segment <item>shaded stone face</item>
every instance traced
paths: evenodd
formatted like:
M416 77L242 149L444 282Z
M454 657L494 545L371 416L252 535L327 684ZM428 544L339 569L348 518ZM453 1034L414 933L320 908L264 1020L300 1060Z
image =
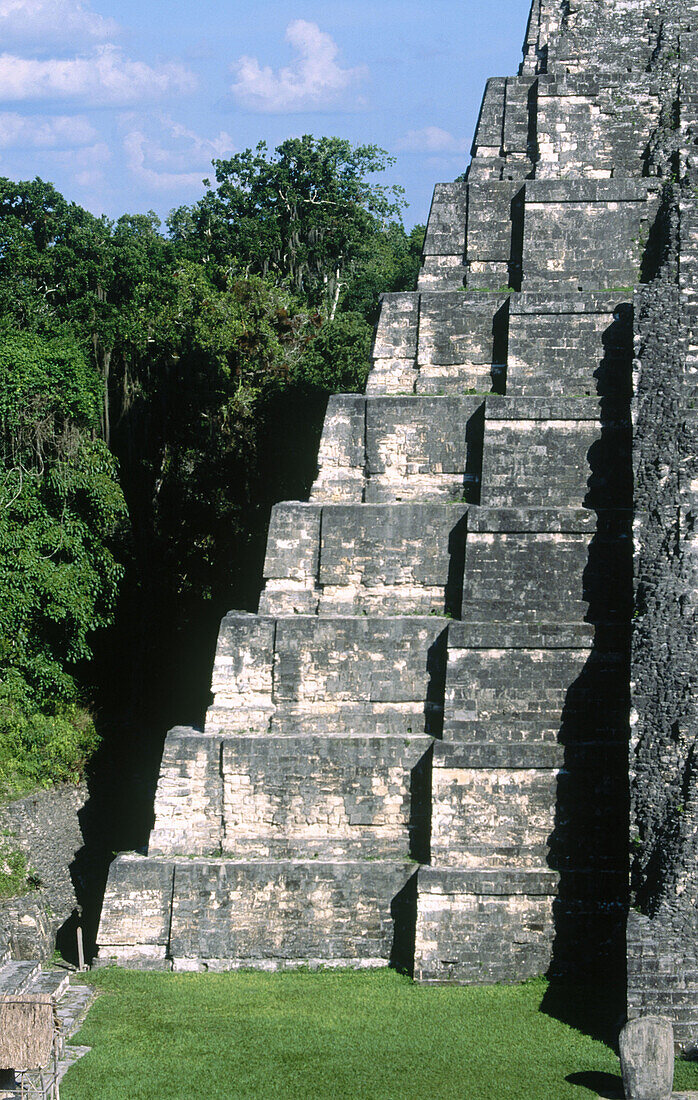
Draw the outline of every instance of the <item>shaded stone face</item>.
M221 624L205 731L172 730L165 747L148 858L122 857L112 867L99 937L100 958L179 969L299 965L401 965L425 982L517 980L536 974L622 969L628 896L628 770L633 562L672 553L655 526L651 542L638 511L660 496L665 527L680 510L684 530L693 529L688 497L678 497L659 457L668 413L675 438L683 431L678 395L655 400L656 424L638 461L637 405L632 406L633 336L647 327L644 295L669 281L666 239L666 179L677 172L676 150L692 136L694 35L675 0L534 0L519 75L488 81L467 176L435 188L417 291L383 295L366 394L330 397L310 501L281 503L272 511L259 615L230 612ZM631 1012L667 1002L656 958L670 950L658 924L638 916L630 935ZM647 386L662 396L670 390L662 358L679 332L677 285L654 303L672 321L645 362ZM636 633L632 659L657 694L664 680L663 615L658 611L645 638ZM698 997L687 967L672 988L671 1015L683 1037L696 1030ZM657 764L648 733L642 757L654 807L666 807L663 782L680 752ZM684 308L691 307L695 199L684 193ZM665 588L674 619L691 605L688 583ZM678 969L683 940L676 931L669 955ZM683 635L672 627L670 652L685 651ZM698 485L683 449L685 479ZM643 684L635 690L638 713L643 716Z

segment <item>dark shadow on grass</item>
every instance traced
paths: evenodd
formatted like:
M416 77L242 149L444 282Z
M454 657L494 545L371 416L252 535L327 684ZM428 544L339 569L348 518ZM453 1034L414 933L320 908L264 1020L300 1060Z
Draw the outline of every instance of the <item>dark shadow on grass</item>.
M624 1093L621 1076L595 1071L588 1071L570 1074L564 1079L570 1084L579 1086L591 1092L594 1098L598 1096L604 1100L624 1100Z
M541 1012L608 1046L617 1053L617 1041L620 1029L625 1021L626 999L624 968L620 967L617 973L609 972L603 981L597 975L593 980L585 981L553 977L541 1002Z

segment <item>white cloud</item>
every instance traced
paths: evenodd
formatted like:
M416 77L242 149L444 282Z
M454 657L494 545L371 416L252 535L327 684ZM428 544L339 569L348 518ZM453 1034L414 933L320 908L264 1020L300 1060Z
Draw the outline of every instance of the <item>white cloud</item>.
M70 173L74 182L84 188L102 188L105 183L104 167L112 160L112 151L104 141L97 141L90 145L67 152L52 152L48 154L52 159L52 164L60 166L61 169Z
M429 153L442 153L461 154L467 151L467 142L457 139L447 131L437 126L428 126L421 129L408 131L398 143L397 147L399 150Z
M10 42L45 46L49 43L80 43L92 41L105 41L116 34L119 28L115 20L97 14L79 0L0 0L0 39L6 47Z
M175 190L183 188L200 188L204 177L209 173L211 159L231 154L234 147L229 135L222 130L217 137L210 139L204 138L168 117L159 119L165 130L174 141L174 145L168 146L150 139L142 129L131 130L125 136L123 142L128 169L139 179L150 187L160 190ZM193 165L197 165L199 170L190 170Z
M257 58L246 56L240 57L233 67L238 79L232 86L232 93L242 105L254 110L265 112L289 112L326 107L335 103L339 96L367 74L365 68L342 69L337 63L338 48L330 35L320 30L317 24L300 19L288 24L285 37L298 54L292 64L275 72L270 66L261 67Z
M80 147L95 141L98 133L84 116L70 116L66 115L52 116L25 116L12 112L0 112L0 148L28 148L61 149Z
M181 64L171 63L153 67L141 62L131 61L112 45L100 46L93 55L73 58L42 60L25 58L5 53L0 56L0 101L82 99L88 101L90 105L125 104L137 102L145 98L156 98L172 93L184 93L194 90L197 78Z

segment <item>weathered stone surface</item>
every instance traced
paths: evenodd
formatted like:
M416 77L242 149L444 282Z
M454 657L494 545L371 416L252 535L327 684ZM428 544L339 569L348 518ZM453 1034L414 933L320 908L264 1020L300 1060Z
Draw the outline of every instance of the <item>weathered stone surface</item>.
M510 296L506 387L508 396L564 395L575 394L583 396L629 396L631 380L633 307L630 295L617 292L561 294L556 287L554 294L528 292Z
M414 776L428 767L427 755L433 742L427 737L390 738L305 736L277 738L228 738L222 745L223 853L238 859L294 858L302 854L307 858L407 858L418 844L427 808Z
M8 844L21 850L38 885L21 896L0 899L0 962L3 945L8 944L15 959L50 958L54 951L57 932L71 917L79 905L70 868L83 845L80 817L87 798L87 788L82 785L35 791L2 807L0 811L0 837L5 832Z
M406 863L374 862L310 862L277 860L270 863L248 861L237 863L227 860L215 863L196 861L176 865L172 906L171 952L174 970L255 966L273 970L288 964L359 965L385 965L394 947L394 922L400 922L399 933L403 935L398 899L416 873L414 866Z
M653 1016L645 1016L630 1021L622 1028L619 1039L619 1047L624 1089L627 1100L671 1100L674 1074L674 1041L671 1021L665 1018Z
M99 965L116 962L132 967L170 968L175 970L232 969L251 966L272 970L294 965L375 966L406 962L414 935L415 864L404 861L333 861L273 860L187 859L178 861L119 857L113 866L99 934Z
M545 971L550 961L553 928L551 900L557 889L557 875L549 871L474 870L421 868L419 878L415 965L415 978L427 982L480 982L520 980Z
M440 616L407 615L390 617L294 615L290 617L264 618L231 613L222 621L213 680L214 700L206 719L206 733L230 732L291 735L311 731L319 734L390 733L400 736L428 731L441 720L447 620ZM252 622L268 640L266 650L258 646L260 634L249 628ZM228 655L234 651L238 654L233 663ZM251 682L261 690L250 692Z
M265 571L266 582L259 609L267 614L286 615L290 613L332 615L367 613L373 615L451 613L461 604L468 506L464 504L398 504L303 505L281 504L273 509ZM303 552L309 565L298 564L294 540L285 534L293 529L295 517L302 519Z
M150 854L185 852L193 854L211 854L221 849L223 814L220 777L221 769L221 741L188 727L175 727L166 737L155 799L155 824L150 836L148 850Z
M174 874L174 862L128 854L118 856L111 866L105 894L98 936L100 962L107 964L111 961L153 967L166 966L170 939L170 920Z

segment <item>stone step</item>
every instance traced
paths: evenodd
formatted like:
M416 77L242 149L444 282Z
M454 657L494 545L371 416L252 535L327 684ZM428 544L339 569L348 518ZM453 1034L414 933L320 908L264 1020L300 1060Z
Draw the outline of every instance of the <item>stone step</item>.
M576 927L576 944L616 937L622 950L623 915L627 901L627 877L619 871L564 872L564 877L550 869L491 867L455 868L434 866L419 868L414 977L426 983L475 983L519 980L546 972L553 961L554 919Z
M564 396L620 393L629 397L631 388L632 338L632 294L615 292L559 292L553 293L462 290L383 295L372 355L373 365L367 384L367 394L437 394L493 391L510 395Z
M87 984L70 983L58 1000L56 1011L61 1023L63 1036L68 1039L78 1031L82 1024L92 1003L97 995L94 987ZM90 1048L72 1048L85 1052Z
M462 618L464 622L527 622L559 620L565 622L623 621L631 613L632 597L628 572L632 541L615 538L607 540L583 531L545 532L469 531L463 589Z
M283 734L317 733L364 734L392 733L399 736L436 731L440 717L440 701L444 672L446 636L450 620L434 615L407 615L376 618L365 616L260 616L230 612L221 623L212 681L213 703L207 715L206 732L274 733Z
M505 769L513 772L518 771L543 770L558 771L563 768L578 773L584 770L598 772L626 767L627 761L627 743L621 738L614 742L598 740L577 741L570 743L522 740L475 740L468 742L436 741L433 746L433 769L473 771L479 769L491 771ZM488 732L483 724L480 730L481 736Z
M428 824L428 789L430 737L320 736L215 736L177 727L166 739L155 802L155 823L149 845L149 854L209 854L221 852L229 858L390 858L408 858L420 844Z
M626 513L557 507L500 508L458 504L326 504L286 502L272 509L264 571L266 584L260 602L260 614L284 616L295 614L330 616L432 614L460 617L469 536L486 534L586 534L589 539L627 540ZM489 453L490 465L502 467L501 456L494 444Z
M19 994L27 991L41 971L40 963L33 961L24 961L10 960L0 970L0 995L8 995Z
M598 402L593 399L540 399L493 397L486 400L484 426L480 502L483 506L502 507L565 507L584 506L594 508L629 507L632 497L631 442L629 410L622 406L604 409L602 421Z
M510 296L507 366L505 380L507 396L619 395L629 397L631 388L633 306L631 294L614 292L598 293L567 293L556 288L554 293L524 292Z
M546 288L598 291L630 287L640 281L642 245L657 206L659 186L656 181L633 178L555 178L545 179L483 181L436 185L424 249L424 259L418 290L471 288L540 290ZM559 241L565 240L567 248L560 250Z
M282 503L272 509L264 570L265 588L260 601L261 614L307 613L325 615L367 614L378 615L447 613L456 614L460 612L468 506L456 504L363 504L333 505Z
M319 452L319 473L311 493L311 500L319 502L378 502L462 500L470 484L478 475L484 417L483 398L475 396L378 396L339 395L330 397ZM434 432L434 423L439 423L439 433Z
M496 743L502 755L521 753L523 759L531 759L527 754L558 753L557 741L566 742L566 752L577 742L622 740L627 734L629 635L627 628L596 628L584 623L506 622L454 623L449 627L443 734L444 741L462 745L465 756L473 744ZM434 750L445 756L446 746Z
M32 980L27 992L36 993L48 994L57 1000L61 998L68 989L70 981L70 977L69 973L63 970L41 970Z
M407 961L413 925L417 865L406 861L343 861L188 859L177 861L131 856L118 856L111 868L98 937L98 966L114 961L131 966L180 970L255 968L272 970L301 965L372 967Z
M372 352L372 367L365 392L370 395L389 394L464 394L489 391L502 385L506 366L509 296L505 293L484 294L460 290L452 292L394 294L381 296L381 309Z
M580 506L588 496L593 507L614 507L627 489L629 465L629 411L624 403L596 397L456 396L384 396L364 397L341 395L330 399L319 454L319 473L312 490L311 501L321 503L479 501L481 484L490 505ZM516 500L513 465L518 462L526 468ZM497 450L497 440L501 457L482 469L490 444ZM539 446L531 442L532 431L540 438Z

